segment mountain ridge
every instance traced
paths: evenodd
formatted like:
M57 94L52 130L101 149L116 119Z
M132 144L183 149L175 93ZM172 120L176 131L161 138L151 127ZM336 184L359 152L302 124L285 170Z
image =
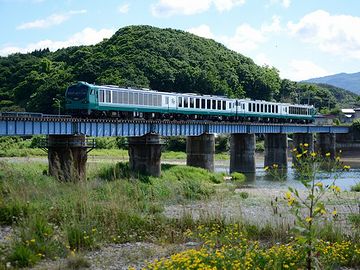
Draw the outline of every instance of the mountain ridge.
M303 81L304 82L315 83L319 83L332 85L337 87L345 89L357 94L360 94L360 72L352 73L343 73L345 72L326 76L308 79Z

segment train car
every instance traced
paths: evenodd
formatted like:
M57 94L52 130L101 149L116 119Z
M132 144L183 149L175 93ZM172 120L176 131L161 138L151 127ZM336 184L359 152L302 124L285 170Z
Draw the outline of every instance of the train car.
M72 114L78 116L113 117L125 119L140 118L148 119L209 120L232 121L285 122L308 123L313 121L315 112L314 106L304 105L287 104L263 101L254 101L247 99L232 99L220 96L200 95L189 93L180 93L162 92L146 89L139 89L125 88L109 85L104 85L100 86L81 82L69 87L66 92L66 110Z

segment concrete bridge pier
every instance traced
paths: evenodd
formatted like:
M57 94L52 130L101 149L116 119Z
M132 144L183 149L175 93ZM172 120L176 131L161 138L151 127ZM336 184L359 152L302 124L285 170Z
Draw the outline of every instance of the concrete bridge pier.
M198 167L206 169L210 171L214 171L214 163L215 143L215 139L214 134L203 133L202 135L198 136L188 136L186 145L187 159L187 165L190 166Z
M302 149L307 150L309 153L314 152L314 134L312 133L294 133L293 136L293 147L296 148L298 153L302 153ZM297 161L296 160L295 153L293 156L293 162ZM309 146L305 147L303 145L303 148L299 145L303 144L302 145L306 144Z
M230 143L230 173L235 172L249 173L253 173L256 171L255 160L255 134L231 134Z
M47 144L48 150L48 158L49 174L55 177L61 181L78 181L86 179L86 174L87 148L86 142L85 135L49 135Z
M160 141L160 134L149 133L145 135L138 137L128 137L129 166L132 173L139 173L152 176L159 177L161 174L161 149L162 145Z
M283 133L275 134L270 133L265 135L265 155L264 166L272 166L273 164L277 164L279 168L286 169L287 167L287 157L288 147L287 134L281 134Z
M318 133L317 136L317 144L318 150L321 155L325 157L327 153L330 153L330 157L331 159L335 159L336 153L336 134L334 133Z

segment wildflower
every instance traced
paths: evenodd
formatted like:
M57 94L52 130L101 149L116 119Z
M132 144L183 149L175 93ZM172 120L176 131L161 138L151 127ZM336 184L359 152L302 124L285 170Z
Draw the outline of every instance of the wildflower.
M302 146L307 147L310 145L308 143L303 143L305 144Z
M294 148L293 151L296 152L297 150L297 148Z
M323 188L323 183L322 182L318 182L314 185L320 188Z
M305 150L305 152L304 150L302 154L306 154L308 151L309 150Z
M330 157L331 154L329 152L325 154L326 157Z
M269 167L267 165L264 169L265 171L269 170Z
M349 170L351 167L347 165L344 165L343 168L345 170Z
M314 152L313 151L310 155L313 157L316 157L316 153Z
M97 231L96 227L95 229L94 227L92 230L93 233Z
M300 154L296 155L296 158L300 158L302 155L303 154Z
M30 241L31 243L35 243L36 240L35 239L31 239Z
M313 220L312 219L311 217L306 217L305 221L309 223Z
M335 185L331 185L330 188L332 190L335 192L340 192L341 190L341 188L340 187Z
M332 215L335 216L337 215L337 210L335 208L332 212Z
M273 166L272 164L273 168L276 168L274 169L278 168L278 164L273 164Z

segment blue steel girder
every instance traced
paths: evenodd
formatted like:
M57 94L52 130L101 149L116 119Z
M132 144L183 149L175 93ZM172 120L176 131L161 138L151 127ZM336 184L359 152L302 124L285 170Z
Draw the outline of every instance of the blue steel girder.
M167 121L163 122L157 121L117 121L78 119L65 119L62 121L58 119L24 119L26 120L0 118L0 136L9 135L13 136L40 135L54 135L75 134L79 133L94 137L115 136L141 136L151 132L160 134L162 136L195 136L200 135L205 132L210 133L226 134L235 133L253 133L257 134L274 133L348 133L350 127L338 126L324 126L287 124L281 125L277 124L251 123L232 123L210 122L197 122L193 121L185 122Z

